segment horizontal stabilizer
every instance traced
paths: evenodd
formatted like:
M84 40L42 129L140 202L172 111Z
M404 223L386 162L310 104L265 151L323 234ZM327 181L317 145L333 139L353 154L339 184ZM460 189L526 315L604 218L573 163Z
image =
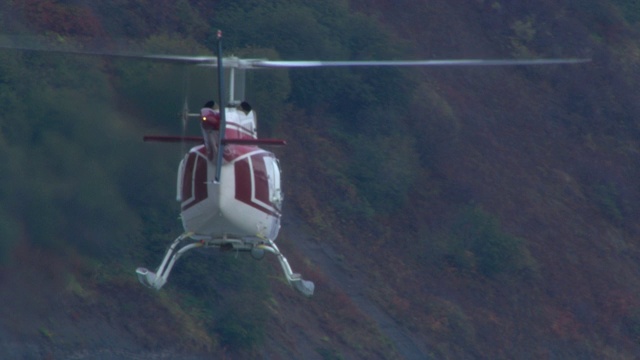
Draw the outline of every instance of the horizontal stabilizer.
M203 137L195 136L174 136L152 135L148 135L143 137L144 142L163 142L170 143L189 142L202 143L204 142ZM229 139L227 138L222 141L224 145L232 145L230 144L239 145L286 145L286 141L279 139Z
M240 145L286 145L286 141L279 139L232 139L226 138L221 141L225 145L233 144Z
M147 136L144 136L143 139L146 142L165 142L169 143L190 142L203 143L204 141L202 137L194 136L162 136L151 135Z

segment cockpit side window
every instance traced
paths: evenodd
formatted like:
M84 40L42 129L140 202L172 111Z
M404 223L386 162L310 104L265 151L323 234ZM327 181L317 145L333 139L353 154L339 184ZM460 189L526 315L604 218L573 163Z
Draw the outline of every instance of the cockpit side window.
M280 168L278 162L275 158L271 157L264 157L266 169L269 181L269 199L271 203L276 209L281 210L283 198L283 195L281 189L281 177Z

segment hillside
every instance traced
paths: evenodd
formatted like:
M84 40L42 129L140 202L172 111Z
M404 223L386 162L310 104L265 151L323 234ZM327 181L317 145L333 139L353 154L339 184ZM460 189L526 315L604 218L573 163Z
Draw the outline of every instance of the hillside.
M178 116L186 88L193 108L211 97L210 69L190 69L187 84L184 68L118 60L10 51L0 51L0 288L0 353L11 357L70 358L213 358L323 359L594 358L633 359L640 353L639 185L640 94L635 88L640 76L640 8L630 0L544 1L533 5L483 1L215 1L168 1L118 0L101 5L49 0L32 0L0 4L1 40L37 38L52 47L121 49L178 54L208 54L217 28L224 29L226 53L275 59L410 59L563 57L593 59L587 64L537 67L362 69L313 69L251 73L247 95L259 114L262 136L287 138L288 147L275 149L284 170L285 209L279 245L295 269L316 283L316 295L306 300L287 286L273 257L257 262L247 256L200 251L179 260L166 288L157 293L138 284L133 271L138 265L155 266L180 228L173 184L181 146L141 144L142 133L180 133Z

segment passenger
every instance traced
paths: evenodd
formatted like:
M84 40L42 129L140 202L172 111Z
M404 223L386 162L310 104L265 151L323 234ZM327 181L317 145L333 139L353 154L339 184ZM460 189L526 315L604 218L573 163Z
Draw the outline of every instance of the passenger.
M240 104L240 110L241 110L246 114L244 115L248 115L249 112L251 112L252 108L250 104L248 102L244 101L243 100Z

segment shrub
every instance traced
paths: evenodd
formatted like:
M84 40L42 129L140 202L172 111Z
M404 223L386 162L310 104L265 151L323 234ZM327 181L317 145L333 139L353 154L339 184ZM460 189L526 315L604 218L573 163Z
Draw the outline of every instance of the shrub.
M419 168L419 160L416 151L415 141L398 134L371 137L359 136L352 141L352 157L348 174L357 188L360 197L365 200L376 214L388 214L396 211L406 203L408 192L416 177L415 169ZM381 149L393 149L393 151L386 151Z
M470 270L476 270L483 275L491 277L500 274L518 273L535 269L535 262L526 247L523 239L504 233L501 229L499 220L478 207L470 207L465 209L458 215L451 232L451 243L449 247L449 256L455 266Z

